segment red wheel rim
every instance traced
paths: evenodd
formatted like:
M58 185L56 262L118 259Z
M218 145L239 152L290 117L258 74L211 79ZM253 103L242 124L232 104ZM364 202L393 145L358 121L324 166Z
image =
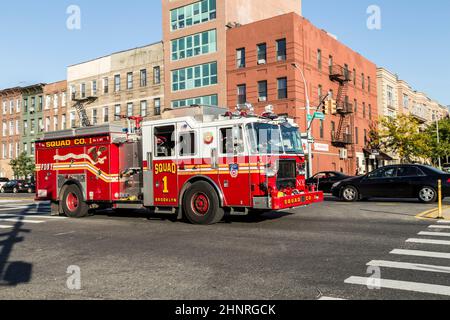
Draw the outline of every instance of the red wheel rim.
M208 197L205 194L201 193L197 193L192 197L192 201L191 206L193 211L196 215L203 216L207 214L209 210L210 206L210 202Z
M77 195L73 193L70 193L67 198L66 200L66 204L68 209L73 212L74 211L78 208L78 205L79 203Z

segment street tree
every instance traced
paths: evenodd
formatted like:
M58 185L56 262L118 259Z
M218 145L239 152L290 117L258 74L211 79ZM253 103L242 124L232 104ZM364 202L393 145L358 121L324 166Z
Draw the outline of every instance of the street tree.
M10 161L10 165L13 171L15 177L20 178L27 178L33 175L35 171L35 165L31 157L30 157L25 153L21 153L17 158Z
M446 118L439 121L438 124L434 123L430 124L425 131L427 143L430 147L430 152L429 156L432 160L434 164L437 164L439 159L443 160L444 162L449 163L450 161L450 119ZM438 140L437 131L439 126L439 138Z

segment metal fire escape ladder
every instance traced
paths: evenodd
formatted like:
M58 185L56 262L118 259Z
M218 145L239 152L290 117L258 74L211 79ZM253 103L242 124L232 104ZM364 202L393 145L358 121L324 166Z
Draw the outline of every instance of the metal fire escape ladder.
M73 105L73 108L75 108L77 112L80 119L81 128L82 127L88 127L92 126L92 125L86 111L85 106L91 104L97 100L97 97L86 97L88 98L77 99L73 99L74 102L75 100L75 105Z
M338 127L333 137L333 145L342 148L346 148L354 143L353 140L353 127L352 114L354 113L353 109L353 105L348 102L346 98L347 97L348 87L351 77L350 71L343 67L338 65L335 65L330 68L330 80L339 84L336 100L336 112L340 117ZM345 130L349 128L348 132Z

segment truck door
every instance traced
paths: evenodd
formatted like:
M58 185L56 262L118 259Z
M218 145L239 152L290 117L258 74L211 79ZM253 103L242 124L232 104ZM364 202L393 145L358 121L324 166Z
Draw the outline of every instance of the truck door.
M176 132L175 125L167 125L165 126L155 126L153 130L154 147L153 154L153 186L154 206L159 207L174 207L178 206L178 182L177 175L178 169L177 165L176 142Z
M250 171L253 165L249 163L249 157L245 156L245 144L243 136L243 129L241 125L232 126L219 128L219 157L221 160L219 174L220 187L224 190L226 204L229 206L240 207L249 206L251 205L250 196Z

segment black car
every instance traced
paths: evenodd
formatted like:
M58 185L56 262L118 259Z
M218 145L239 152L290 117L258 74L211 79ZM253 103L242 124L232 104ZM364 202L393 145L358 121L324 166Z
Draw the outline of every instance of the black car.
M323 191L325 193L331 193L331 189L334 184L340 181L350 178L350 177L342 173L333 171L328 171L324 172L320 172L310 178L306 181L308 185L315 185L317 186L319 191Z
M364 199L375 198L416 198L425 203L430 203L438 201L438 180L442 180L442 192L444 198L450 196L450 174L444 172L432 167L423 165L397 165L393 166L387 166L376 170L366 175L358 177L350 178L334 184L332 188L332 195L344 201L350 202Z
M35 187L34 183L31 183L24 180L12 180L7 183L3 186L1 187L0 192L3 193L25 193L23 192L30 193L34 193L35 191Z

